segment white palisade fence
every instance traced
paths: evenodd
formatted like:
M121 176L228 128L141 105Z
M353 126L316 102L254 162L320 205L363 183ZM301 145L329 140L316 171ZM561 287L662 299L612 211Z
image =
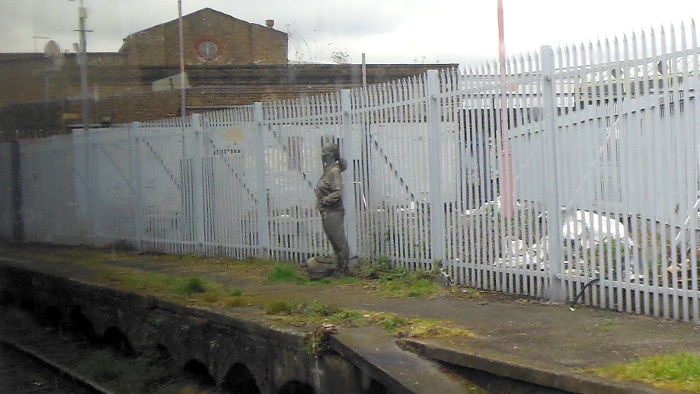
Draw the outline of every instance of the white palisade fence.
M700 66L696 30L693 24L556 49L544 46L538 52L462 70L432 71L412 78L319 96L245 106L199 115L5 144L0 147L0 203L0 236L10 238L22 232L26 241L100 245L110 242L126 242L141 250L243 257L261 256L298 261L330 252L315 205L314 187L321 174L320 149L325 142L338 142L349 167L343 174L347 232L352 254L367 258L382 256L410 269L442 269L456 284L631 312L699 322L698 259L700 255L698 214L700 205L698 90Z

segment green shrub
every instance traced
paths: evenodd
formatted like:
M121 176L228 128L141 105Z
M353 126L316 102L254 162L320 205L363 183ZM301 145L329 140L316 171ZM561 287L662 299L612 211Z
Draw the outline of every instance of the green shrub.
M193 293L201 293L206 291L205 289L204 282L200 279L196 277L189 277L178 287L176 288L176 292L185 294L189 295Z
M296 270L292 265L288 264L279 263L274 265L273 269L268 273L267 280L272 283L291 282L297 281L298 277L298 274Z

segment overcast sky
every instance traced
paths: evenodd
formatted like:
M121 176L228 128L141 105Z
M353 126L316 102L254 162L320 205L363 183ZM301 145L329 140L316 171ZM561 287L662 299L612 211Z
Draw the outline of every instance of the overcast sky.
M361 62L361 52L366 52L368 63L397 63L430 62L472 64L497 57L497 0L182 0L184 15L208 7L250 22L264 24L266 19L275 19L275 28L290 34L289 59L322 62L329 62L333 51L347 52L352 62ZM504 0L506 48L509 55L535 50L542 44L557 45L576 43L664 24L686 22L693 18L700 20L700 0ZM62 49L72 49L72 43L77 42L77 9L79 0L0 0L1 52L30 52L43 49L48 37L56 41ZM123 38L134 32L177 18L177 0L84 0L88 13L88 50L112 52L119 50Z

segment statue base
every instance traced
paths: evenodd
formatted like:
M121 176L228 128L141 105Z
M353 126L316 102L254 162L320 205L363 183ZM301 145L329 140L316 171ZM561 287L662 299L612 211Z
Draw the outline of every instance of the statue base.
M332 277L336 271L336 264L334 256L315 256L307 260L306 265L306 269L310 280L314 281Z
M358 261L357 257L352 257L349 259L348 270L344 273L337 272L336 261L335 257L326 255L327 256L315 256L308 259L305 264L301 264L302 268L306 269L310 280L319 280L336 276L337 274L352 275L358 265Z

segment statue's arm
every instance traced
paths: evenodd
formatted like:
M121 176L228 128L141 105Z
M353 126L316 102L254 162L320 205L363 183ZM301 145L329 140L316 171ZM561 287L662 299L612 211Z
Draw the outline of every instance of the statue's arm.
M331 171L332 178L330 182L331 191L324 199L327 204L332 204L340 200L342 196L342 177L339 169L336 168Z

